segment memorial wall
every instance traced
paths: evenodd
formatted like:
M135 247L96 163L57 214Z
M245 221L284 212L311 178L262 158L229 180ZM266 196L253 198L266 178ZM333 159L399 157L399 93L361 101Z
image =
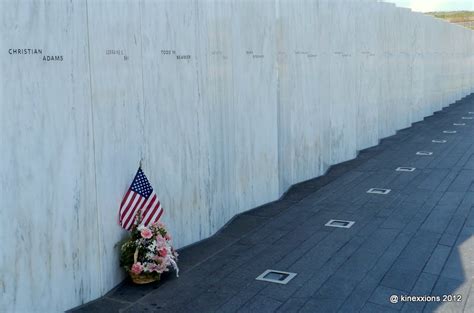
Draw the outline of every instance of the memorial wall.
M119 204L137 169L140 160L165 209L162 219L173 235L175 247L183 247L212 235L235 215L279 198L291 185L324 174L331 165L354 158L359 150L376 145L381 138L389 136L474 91L474 31L385 3L367 0L300 0L166 1L2 0L0 4L0 222L0 312L60 312L103 295L125 277L118 265L118 242L127 235L117 224Z

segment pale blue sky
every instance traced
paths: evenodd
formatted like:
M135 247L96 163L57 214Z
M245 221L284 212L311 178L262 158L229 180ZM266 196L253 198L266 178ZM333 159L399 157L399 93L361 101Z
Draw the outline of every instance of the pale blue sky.
M397 6L410 8L414 11L426 12L433 11L445 11L468 10L474 10L474 0L383 0L386 2L391 2L396 4Z

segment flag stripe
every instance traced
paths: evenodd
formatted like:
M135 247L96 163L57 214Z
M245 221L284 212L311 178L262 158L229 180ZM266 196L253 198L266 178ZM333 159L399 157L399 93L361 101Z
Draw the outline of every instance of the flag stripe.
M129 199L126 201L125 206L121 213L120 219L121 223L125 220L128 215L127 213L129 213L130 209L133 207L135 199L134 197L134 193L133 190L129 196ZM135 197L137 196L136 194Z
M131 224L127 226L127 229L130 229L135 222L136 218L136 212L137 212L143 209L143 208L150 199L146 199L143 197L142 196L142 200L139 205L138 203L136 210L135 208L134 218L131 220ZM143 219L143 212L142 214L142 221Z
M140 166L129 188L125 194L121 202L118 216L119 224L124 228L128 230L132 229L140 221L137 221L137 214L140 214L140 220L142 224L147 225L155 222L161 217L163 210L160 202L150 183Z
M145 226L149 225L149 224L152 219L152 218L161 208L160 202L159 201L155 207L154 207L153 211L149 216L147 220L145 222Z
M159 220L163 211L161 205L159 205L156 210L155 214L151 215L146 225L152 224L153 223Z
M152 208L154 204L157 199L157 195L155 194L154 193L152 197L151 198L150 196L151 200L146 208L143 212L143 220L145 220L148 216L150 209L151 208Z
M130 208L124 216L123 221L123 226L125 226L133 215L134 215L133 213L134 209L138 203L141 199L142 198L138 195L137 194L136 198L131 204Z
M146 198L138 196L139 199L131 211L131 215L130 213L125 223L126 229L130 229L134 222L136 218L136 215L137 209L142 202L146 200L144 199Z
M149 218L149 217L153 215L155 211L155 208L160 205L160 202L157 198L156 200L153 204L153 205L149 207L146 215L144 215L143 221L145 221L145 225L146 225Z
M149 222L151 219L151 218L155 213L157 209L157 208L158 207L154 206L151 211L144 223L145 226L147 226Z
M126 197L124 197L124 201L121 202L124 203L120 208L120 221L123 220L123 219L125 212L126 211L130 201L133 196L134 193L130 190L129 190L126 195Z
M145 199L147 200L143 202L139 208L139 210L143 210L144 207L146 207L151 200L151 198L147 198L149 199ZM142 212L142 217L143 215L143 211Z
M156 217L156 221L158 221L163 213L164 211L162 207L160 207L161 210L160 211L157 218Z
M126 202L126 206L121 215L121 220L122 222L129 211L137 195L136 193L132 192L131 193L132 195L130 199Z
M141 211L142 209L142 221L144 220L146 215L147 209L147 208L151 207L157 198L157 197L155 194L154 196L150 196L143 204L140 208Z
M118 216L118 221L119 225L121 225L123 210L124 210L124 206L129 197L131 190L129 189L125 195L121 203Z
M154 193L153 192L149 199L150 201L148 202L146 207L145 208L143 216L146 216L150 208L156 200L157 199L157 195Z
M126 221L131 214L133 209L136 205L137 202L140 201L140 196L137 194L132 192L134 195L130 201L129 203L129 207L128 209L124 214L122 218L123 221Z
M120 206L121 208L122 209L125 203L128 198L131 191L131 189L129 189L125 195Z

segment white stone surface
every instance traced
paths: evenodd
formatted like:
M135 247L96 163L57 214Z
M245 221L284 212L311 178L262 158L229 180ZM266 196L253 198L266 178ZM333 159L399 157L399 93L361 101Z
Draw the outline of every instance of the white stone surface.
M100 280L101 294L106 292L123 278L118 259L119 247L116 243L123 239L125 234L117 225L118 207L121 201L120 197L110 197L111 194L123 195L133 178L134 171L124 171L125 167L130 169L138 167L140 158L145 157L145 151L148 138L145 134L145 105L143 99L141 18L140 3L132 1L87 1L88 17L88 32L92 102L93 106L93 125L95 160L95 183L97 195L96 209L97 213L99 253L98 275Z
M83 2L26 2L0 1L0 71L1 75L0 92L0 219L0 312L51 312L64 310L103 293L100 266L99 227L105 227L98 222L97 218L101 211L97 210L92 122L86 7ZM9 48L16 49L41 48L44 55L9 55ZM43 61L42 56L63 55L63 61Z
M375 145L382 138L390 135L474 91L474 32L425 15L372 0L176 1L79 1L0 0L0 197L0 312L59 312L99 297L122 280L124 276L118 266L118 242L127 235L117 224L118 206L142 158L145 170L166 209L163 219L174 236L176 247L182 247L212 235L234 215L279 198L291 185L321 175L333 164L354 158L359 150ZM42 49L42 55L10 54L9 49L35 49ZM47 56L62 56L62 61L42 61Z

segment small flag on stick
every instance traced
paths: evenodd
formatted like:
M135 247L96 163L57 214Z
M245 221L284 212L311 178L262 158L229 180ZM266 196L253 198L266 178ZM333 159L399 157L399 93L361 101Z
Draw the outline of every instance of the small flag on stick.
M119 223L121 227L127 230L131 230L136 218L137 212L141 211L142 220L144 225L147 226L159 220L163 212L160 202L150 183L140 167L139 168L130 187L122 200L119 212Z

